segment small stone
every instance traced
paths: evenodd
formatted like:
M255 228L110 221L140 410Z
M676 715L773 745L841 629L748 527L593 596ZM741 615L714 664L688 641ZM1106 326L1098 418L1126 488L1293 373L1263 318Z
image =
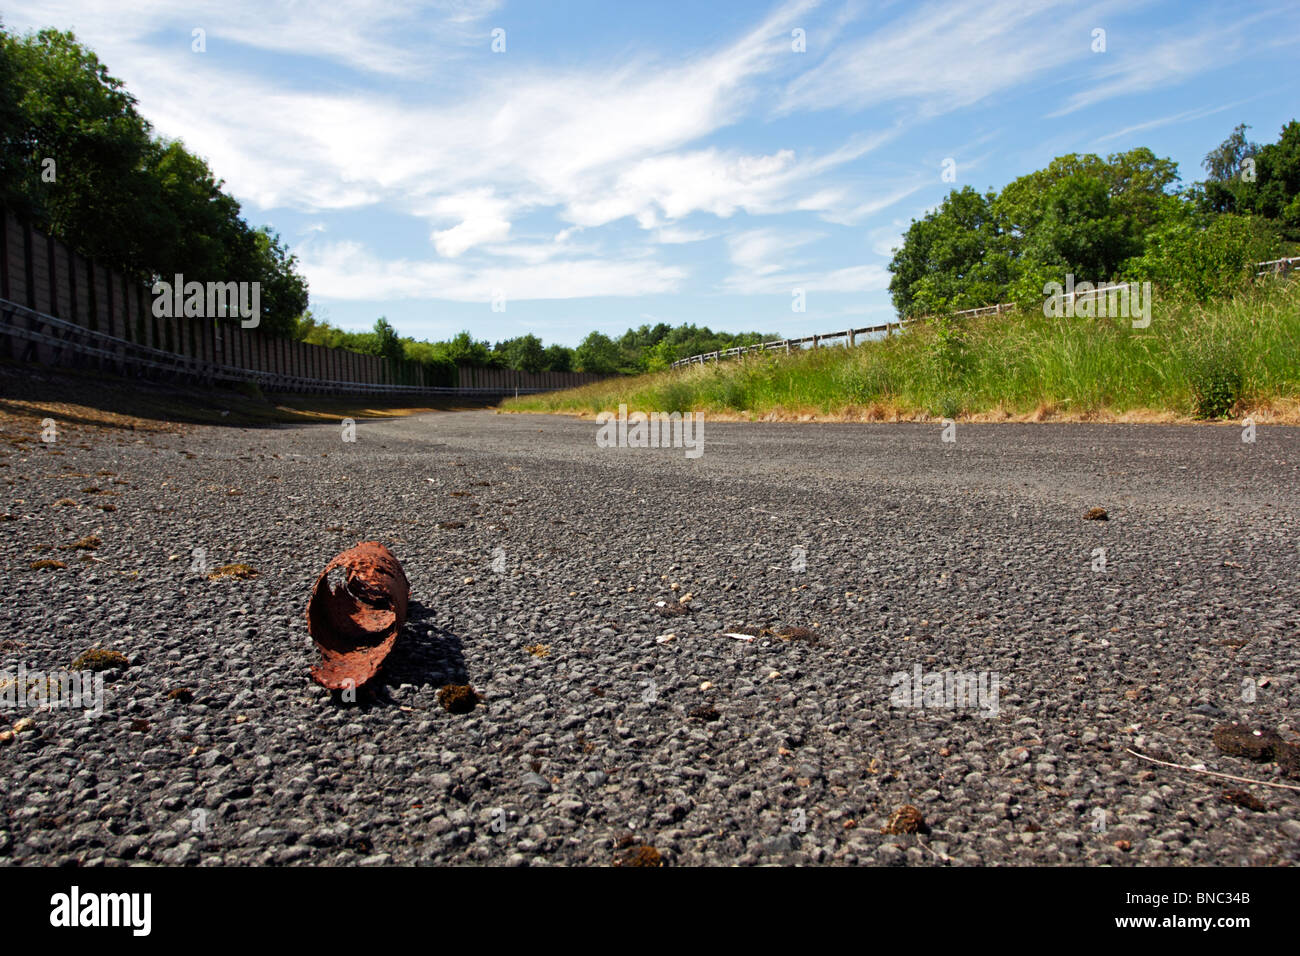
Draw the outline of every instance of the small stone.
M523 775L521 782L523 786L543 792L549 792L551 789L551 783L538 773L534 772L530 772Z

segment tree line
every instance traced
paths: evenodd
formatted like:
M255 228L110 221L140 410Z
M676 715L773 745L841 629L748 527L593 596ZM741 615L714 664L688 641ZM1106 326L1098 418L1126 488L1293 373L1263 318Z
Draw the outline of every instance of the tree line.
M49 29L19 37L9 33L0 25L0 201L37 227L85 255L140 282L182 274L195 281L260 282L261 327L275 334L289 334L308 305L307 284L297 270L297 261L274 231L250 226L241 216L240 204L226 192L205 161L188 151L181 142L160 138L136 109L137 100L73 34Z
M468 366L513 369L527 372L580 371L604 375L633 374L664 369L677 360L697 354L781 338L777 334L715 332L707 328L685 323L675 327L663 322L631 328L616 338L594 330L575 348L554 344L546 346L537 335L528 334L492 343L476 339L466 330L445 341L428 341L399 336L385 316L378 319L372 330L363 332L345 331L307 313L298 320L293 335L309 343L418 362L444 380L456 366Z
M1045 283L1062 281L1066 273L1093 283L1148 280L1166 288L1176 288L1201 301L1230 291L1247 276L1250 264L1279 256L1300 242L1300 124L1293 120L1284 126L1277 142L1262 146L1248 140L1243 124L1205 157L1206 179L1181 189L1177 163L1143 147L1106 156L1074 153L1058 157L1045 168L1020 177L998 190L954 189L937 208L911 224L890 263L892 300L900 316L938 315L1008 301L1029 305L1041 303Z

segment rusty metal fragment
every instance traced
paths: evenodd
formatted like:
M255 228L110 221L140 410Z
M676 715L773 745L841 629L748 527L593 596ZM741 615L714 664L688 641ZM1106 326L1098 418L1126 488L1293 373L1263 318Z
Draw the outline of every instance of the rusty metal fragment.
M388 549L377 541L361 543L335 557L326 567L314 585L307 609L308 630L321 653L321 662L311 669L313 679L326 688L337 690L359 687L373 677L392 648L405 621L409 596L409 584L400 564Z

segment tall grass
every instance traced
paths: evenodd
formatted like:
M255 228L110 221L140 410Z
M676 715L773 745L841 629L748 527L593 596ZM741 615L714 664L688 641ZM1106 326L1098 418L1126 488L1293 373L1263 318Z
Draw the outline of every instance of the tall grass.
M1216 417L1274 403L1300 400L1300 281L1268 280L1229 299L1204 304L1155 292L1150 327L1136 330L1126 318L1049 318L1027 311L961 322L938 320L851 349L835 347L791 354L771 354L596 383L582 388L509 400L504 407L511 411L596 412L626 404L630 410L841 415L852 417L950 417L996 414L1019 416L1044 414L1083 418L1148 411L1185 417Z

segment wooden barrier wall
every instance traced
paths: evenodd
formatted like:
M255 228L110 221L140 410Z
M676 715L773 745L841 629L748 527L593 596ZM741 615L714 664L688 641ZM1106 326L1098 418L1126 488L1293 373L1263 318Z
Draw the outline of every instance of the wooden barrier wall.
M5 209L0 209L0 297L25 307L120 339L194 359L203 363L321 381L380 385L445 386L501 390L571 388L598 380L602 376L578 372L526 372L496 368L459 367L455 381L432 381L433 372L415 362L392 362L382 357L304 343L241 327L237 322L188 317L158 318L152 314L153 297L148 288L81 256L56 239L39 233ZM60 360L52 346L39 344L34 353L38 361L52 365ZM0 341L0 352L11 347L7 339ZM63 350L64 362L73 352Z
M37 232L6 209L0 209L0 298L101 333L212 364L269 372L286 376L355 383L388 384L395 380L385 358L308 344L241 327L237 322L222 322L194 317L156 318L152 312L153 297L147 288L76 253L61 241ZM51 363L54 354L47 346L37 347L38 360Z

